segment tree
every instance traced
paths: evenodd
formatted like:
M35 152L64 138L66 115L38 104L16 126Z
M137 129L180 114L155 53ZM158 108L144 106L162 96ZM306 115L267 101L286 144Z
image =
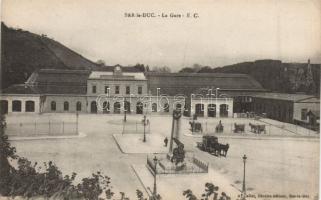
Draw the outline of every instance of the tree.
M96 61L96 65L97 64L101 66L105 66L106 64L104 60L100 59Z
M171 71L171 70L168 66L158 67L159 66L154 66L152 69L153 72L166 73L170 73Z
M210 200L210 197L213 196L212 200L229 200L232 199L228 196L227 196L225 192L222 192L219 198L218 197L218 193L219 187L214 185L213 183L206 183L205 186L205 191L202 195L202 196L201 200ZM189 200L198 200L198 199L193 193L190 189L183 191L183 196L184 196Z
M137 63L134 67L135 68L142 72L145 72L145 68L144 64Z
M5 133L6 125L5 116L1 114L0 117L0 194L4 196L8 195L9 189L8 183L10 182L11 177L10 175L13 169L10 165L8 158L9 159L15 159L18 157L14 154L16 153L16 149L10 145L8 141L8 137Z
M183 191L183 196L184 196L189 200L199 200L197 198L190 189Z

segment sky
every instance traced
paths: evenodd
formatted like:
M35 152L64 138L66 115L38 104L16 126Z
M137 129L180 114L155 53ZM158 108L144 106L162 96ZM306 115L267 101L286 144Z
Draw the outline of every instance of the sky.
M164 0L47 0L2 0L1 11L1 19L9 27L24 29L37 34L45 34L87 58L93 61L104 60L107 65L133 65L137 63L142 63L151 66L167 66L176 71L183 67L191 66L196 63L201 65L215 67L247 61L252 61L260 59L278 59L284 62L306 62L310 58L312 63L321 63L321 0ZM153 13L157 16L153 18L125 17L126 13ZM181 18L162 18L162 14L170 15L170 13L185 15ZM188 12L192 15L196 13L198 17L186 18Z

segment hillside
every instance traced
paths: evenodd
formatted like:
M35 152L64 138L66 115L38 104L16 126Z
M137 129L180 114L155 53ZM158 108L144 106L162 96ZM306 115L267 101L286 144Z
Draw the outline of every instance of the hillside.
M31 74L32 72L41 68L62 69L90 69L96 64L85 58L68 48L58 42L48 38L44 35L40 36L20 29L16 30L16 29L9 28L3 23L1 23L1 75L1 88L5 88L12 84L24 83Z
M320 94L320 64L311 64L312 73L314 85L306 86L307 76L307 63L283 63L278 60L258 60L253 62L245 62L217 68L204 67L199 70L198 73L238 73L247 74L251 76L260 83L263 87L272 91L279 92L293 93L296 92L302 92L310 94Z

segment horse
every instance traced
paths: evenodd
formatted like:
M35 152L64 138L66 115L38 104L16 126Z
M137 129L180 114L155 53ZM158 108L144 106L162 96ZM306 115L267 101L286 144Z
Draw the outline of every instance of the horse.
M191 122L191 120L189 123L191 127L192 132L203 132L202 128L202 124L199 122L193 122L195 121Z
M235 126L234 131L235 133L242 132L244 132L245 128L245 124L240 124L234 123L234 128Z

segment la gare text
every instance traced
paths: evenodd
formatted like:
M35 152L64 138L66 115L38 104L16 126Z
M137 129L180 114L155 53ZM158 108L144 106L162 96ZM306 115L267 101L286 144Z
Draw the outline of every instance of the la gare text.
M125 12L124 15L124 17L129 18L199 18L199 14L197 13L172 13L174 12L168 13L163 13L145 12L141 13Z

